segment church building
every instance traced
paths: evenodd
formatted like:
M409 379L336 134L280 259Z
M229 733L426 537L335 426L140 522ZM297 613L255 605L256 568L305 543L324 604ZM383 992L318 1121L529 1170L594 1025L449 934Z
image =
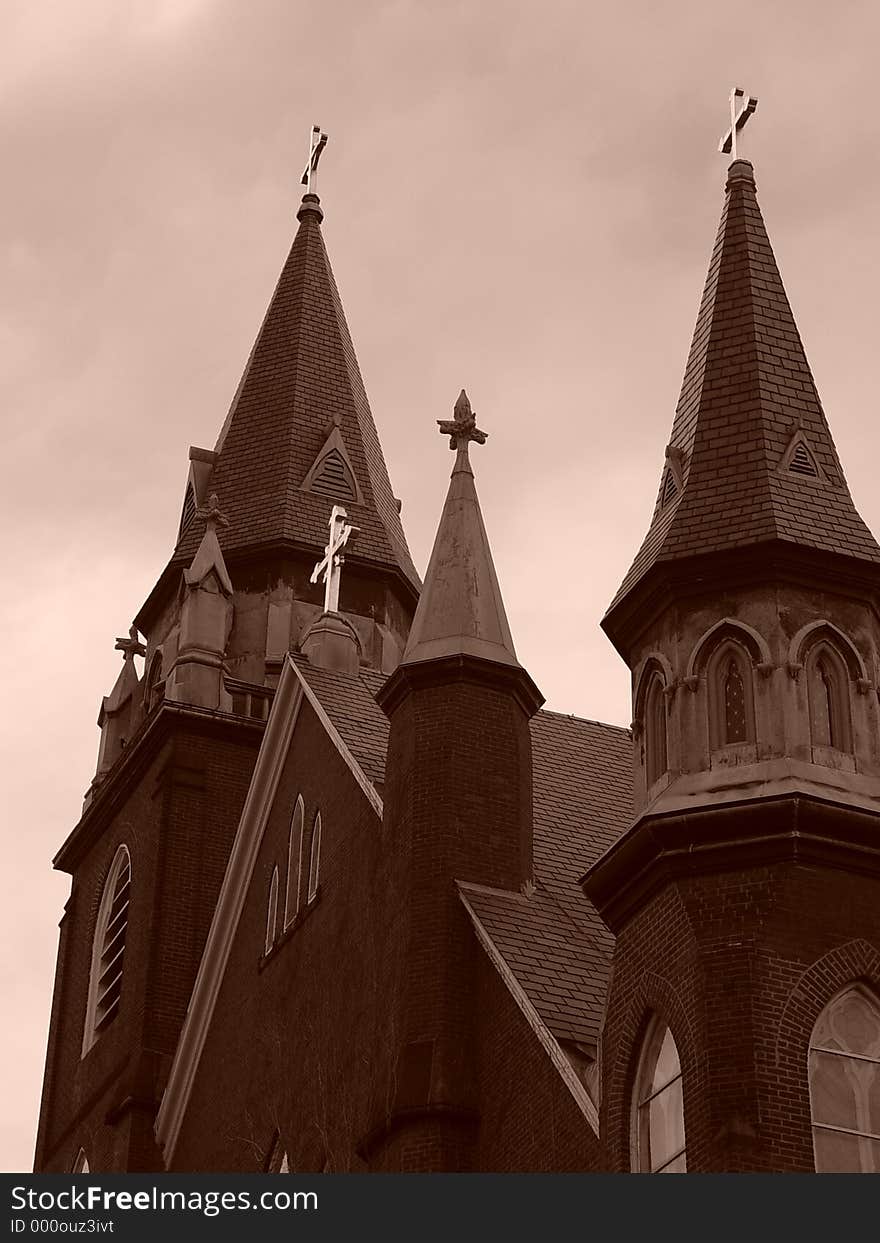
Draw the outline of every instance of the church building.
M73 879L61 929L36 1156L37 1171L418 1171L880 1171L880 548L852 501L761 216L752 164L734 158L649 530L601 624L632 676L631 730L548 711L531 672L519 664L473 476L490 446L463 391L439 427L455 455L424 584L414 567L323 238L320 199L308 184L292 246L214 448L191 447L176 546L119 648L120 676L99 707L99 758L81 816L53 862Z

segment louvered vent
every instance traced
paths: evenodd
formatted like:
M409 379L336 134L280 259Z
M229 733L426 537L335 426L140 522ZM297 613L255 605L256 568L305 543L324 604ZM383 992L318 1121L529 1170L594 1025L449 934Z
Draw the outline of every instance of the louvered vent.
M332 449L324 458L311 483L311 491L335 500L356 500L356 493L351 476L346 464L338 450Z
M818 473L814 462L806 446L803 442L799 442L789 463L788 468L789 472L808 476L817 477Z
M678 491L672 470L667 470L663 485L661 501L661 505L665 506L668 503L676 496Z
M185 496L183 506L179 530L178 539L182 536L192 520L196 510L196 500L192 486L188 484Z
M96 1035L108 1026L117 1013L120 1000L131 881L131 863L127 850L119 866L103 936L100 958L97 967L98 973L94 1028Z

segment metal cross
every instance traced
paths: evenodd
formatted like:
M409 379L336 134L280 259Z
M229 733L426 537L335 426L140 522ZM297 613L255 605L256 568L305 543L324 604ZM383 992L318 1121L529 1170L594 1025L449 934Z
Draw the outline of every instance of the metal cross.
M342 551L351 536L358 532L359 528L347 523L347 512L342 506L334 505L332 509L329 522L330 534L329 542L325 549L325 557L315 566L310 579L310 583L316 583L322 574L325 585L325 597L324 608L325 612L338 612L341 567L345 560Z
M441 434L450 436L450 448L458 453L456 468L460 465L469 464L468 453L468 446L471 441L481 444L485 443L488 435L476 426L476 415L472 410L466 392L462 390L455 404L453 420L436 420Z
M726 154L731 154L733 160L737 160L737 149L736 138L737 134L745 125L752 113L756 110L758 103L757 98L747 95L742 88L734 87L730 94L730 128L722 139L719 145L719 152ZM742 107L737 111L737 104L739 99L743 100Z
M328 135L322 131L320 126L314 125L311 130L310 137L309 157L301 178L301 184L306 187L306 194L317 194L317 172L319 160L328 139Z

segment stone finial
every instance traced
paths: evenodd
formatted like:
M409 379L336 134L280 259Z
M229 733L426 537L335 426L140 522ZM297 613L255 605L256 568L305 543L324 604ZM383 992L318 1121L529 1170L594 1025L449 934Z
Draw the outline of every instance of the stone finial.
M124 661L131 660L135 655L140 656L146 656L146 646L139 640L137 628L133 625L130 628L128 637L116 637L114 650L118 650L122 652Z
M196 511L197 516L203 520L208 530L215 530L219 527L226 527L230 524L228 517L220 510L217 492L211 492L206 505L199 507Z
M468 446L471 441L484 445L489 435L476 426L476 414L472 410L466 393L463 388L454 406L454 420L437 420L440 434L450 436L450 449L458 452L458 457L455 469L464 468L469 469Z

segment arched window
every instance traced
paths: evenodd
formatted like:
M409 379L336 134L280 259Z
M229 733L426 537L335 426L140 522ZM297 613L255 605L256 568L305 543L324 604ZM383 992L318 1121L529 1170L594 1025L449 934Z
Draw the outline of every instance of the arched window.
M849 674L846 664L834 648L826 642L820 642L810 651L805 662L812 744L847 751L852 749L849 702Z
M116 1016L120 1003L131 884L131 861L127 846L120 845L113 859L104 887L95 927L82 1053L83 1057Z
M320 811L315 816L311 842L307 901L310 903L316 898L318 890L322 825Z
M726 639L713 654L707 663L707 675L710 741L712 750L753 742L755 738L752 662L744 646L732 639Z
M284 923L285 928L295 919L299 911L301 884L304 819L304 805L301 795L297 800L290 826L289 837Z
M821 1172L880 1172L880 1002L860 986L851 986L833 999L819 1017L812 1034L809 1053L809 1084L816 1171Z
M644 1040L636 1078L633 1106L633 1168L638 1171L656 1173L682 1173L686 1171L685 1141L681 1070L678 1052L670 1028L656 1015L650 1023Z
M144 695L146 707L148 712L164 700L165 694L165 686L163 676L163 655L161 649L155 652L148 667Z
M270 884L267 911L267 921L264 953L268 954L276 942L277 930L278 894L279 880L277 864L273 869Z
M644 716L646 783L649 789L668 769L667 749L667 724L666 701L662 679L659 674L654 674L646 695Z
M81 1173L89 1173L90 1169L87 1157L83 1148L80 1148L73 1165L72 1169L72 1173L76 1174Z

